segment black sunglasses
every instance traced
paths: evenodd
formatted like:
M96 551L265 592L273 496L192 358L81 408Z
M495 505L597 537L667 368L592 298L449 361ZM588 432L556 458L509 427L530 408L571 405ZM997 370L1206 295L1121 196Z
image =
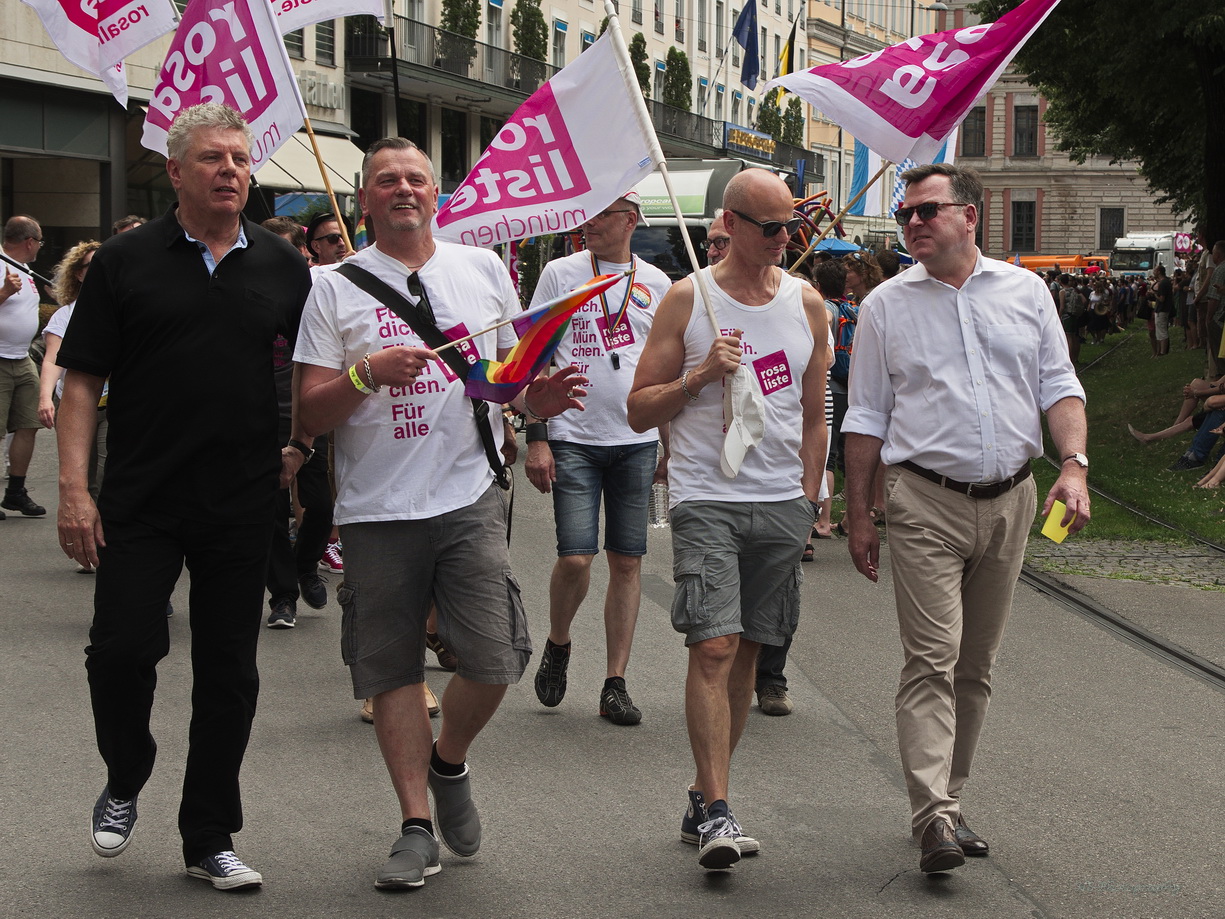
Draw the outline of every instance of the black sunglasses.
M928 221L936 216L940 208L947 207L964 207L969 205L961 203L939 202L925 202L920 205L900 208L893 212L898 225L904 226L910 222L912 216L917 213L921 220Z
M763 222L755 219L737 210L732 209L732 213L752 224L761 228L763 237L768 238L777 235L779 231L785 228L789 237L793 235L798 229L802 223L802 218L794 217L784 222L771 220Z
M406 284L409 294L418 300L414 307L422 320L427 324L432 325L436 322L434 312L428 296L416 271L408 276Z
M343 238L340 233L332 233L314 237L312 241L325 241L332 245L338 244Z
M720 237L716 238L708 237L698 245L703 251L707 251L711 248L721 251L727 248L730 243L730 237Z

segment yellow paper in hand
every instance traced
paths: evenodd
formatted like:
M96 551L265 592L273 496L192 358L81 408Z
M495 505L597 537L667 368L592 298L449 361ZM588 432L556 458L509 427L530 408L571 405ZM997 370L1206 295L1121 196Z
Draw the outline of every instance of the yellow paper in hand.
M1045 536L1057 543L1062 543L1068 534L1068 527L1060 524L1066 512L1066 506L1064 502L1056 500L1053 504L1052 508L1046 519L1041 532Z

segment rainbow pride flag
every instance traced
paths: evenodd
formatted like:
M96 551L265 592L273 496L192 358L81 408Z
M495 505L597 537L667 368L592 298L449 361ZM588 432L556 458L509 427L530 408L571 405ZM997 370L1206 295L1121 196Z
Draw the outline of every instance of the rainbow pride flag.
M366 216L364 213L360 218L357 224L353 239L353 246L355 251L359 251L369 246L369 237L366 220Z
M591 281L562 296L523 313L511 322L520 339L504 361L481 359L473 365L466 381L465 392L467 396L497 403L508 403L533 381L548 364L557 348L573 314L589 300L622 280L626 272L597 276Z

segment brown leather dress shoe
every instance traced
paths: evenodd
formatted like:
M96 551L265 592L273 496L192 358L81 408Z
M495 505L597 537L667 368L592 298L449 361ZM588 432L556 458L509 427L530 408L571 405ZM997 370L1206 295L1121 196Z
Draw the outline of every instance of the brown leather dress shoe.
M955 838L964 855L974 857L986 856L989 852L989 843L969 828L959 813L955 830Z
M935 817L928 825L922 835L920 844L922 849L920 868L923 873L931 873L947 871L965 865L965 856L957 841L953 827L945 817Z

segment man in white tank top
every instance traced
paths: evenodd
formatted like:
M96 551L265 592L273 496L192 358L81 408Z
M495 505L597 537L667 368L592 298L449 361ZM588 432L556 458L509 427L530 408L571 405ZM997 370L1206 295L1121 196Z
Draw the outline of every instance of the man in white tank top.
M745 834L728 807L730 760L745 724L753 693L756 661L760 645L782 645L794 631L798 617L801 556L820 489L825 452L824 396L827 340L823 302L817 291L777 268L793 226L792 193L780 179L765 170L750 169L736 176L726 187L724 221L733 242L722 262L674 285L659 308L628 401L628 423L639 432L670 422L672 438L669 472L676 591L672 610L673 626L685 635L690 657L685 692L687 725L696 769L681 837L699 846L699 865L709 869L727 868L760 846ZM749 384L760 389L764 427L762 442L748 451L735 478L726 477L719 462L724 439L723 392L734 372L747 373ZM708 293L720 333L715 337L701 287Z

